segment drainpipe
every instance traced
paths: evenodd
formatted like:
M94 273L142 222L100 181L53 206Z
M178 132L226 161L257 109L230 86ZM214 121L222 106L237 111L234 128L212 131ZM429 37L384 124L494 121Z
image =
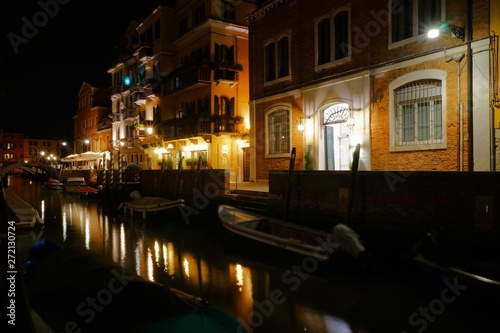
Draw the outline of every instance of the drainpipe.
M473 138L473 80L472 76L473 68L473 59L471 46L473 34L472 30L473 26L472 20L473 18L473 9L472 0L467 0L467 29L466 27L467 37L467 78L468 84L467 82L468 114L468 171L474 171L474 161Z
M461 97L461 72L464 67L460 67L460 63L464 57L464 53L460 53L455 55L450 59L446 61L454 60L457 64L457 89L458 101L457 101L459 109L459 167L459 171L463 171L463 107Z

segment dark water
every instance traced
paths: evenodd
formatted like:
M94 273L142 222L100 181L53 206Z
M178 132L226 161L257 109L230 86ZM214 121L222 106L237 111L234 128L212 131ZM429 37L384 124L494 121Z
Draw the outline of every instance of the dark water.
M291 257L234 237L220 227L215 216L206 215L194 219L187 225L178 213L147 221L133 220L110 214L101 202L80 200L71 195L43 190L40 184L18 177L9 176L9 185L11 189L38 209L45 221L43 230L17 232L17 260L25 260L30 245L37 239L48 238L59 244L83 247L101 253L146 278L207 299L233 314L250 330L261 332L371 333L376 332L500 332L500 308L497 299L475 293L468 294L460 282L451 280L444 283L435 276L408 263L395 260L371 270L358 271L339 268L297 257Z

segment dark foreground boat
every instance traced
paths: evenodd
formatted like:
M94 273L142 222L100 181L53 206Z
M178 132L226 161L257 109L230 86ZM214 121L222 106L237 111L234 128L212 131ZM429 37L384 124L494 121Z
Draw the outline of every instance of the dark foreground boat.
M28 301L46 326L56 332L130 332L134 333L151 332L203 332L212 333L235 332L248 332L234 317L217 306L199 298L144 279L124 269L116 263L90 250L63 248L43 238L31 248L24 278Z
M264 216L229 205L219 205L218 210L218 216L221 223L226 229L240 236L296 253L307 256L313 257L319 260L329 260L333 254L340 250L349 254L355 258L359 256L365 249L358 236L353 230L343 224L337 224L333 229L332 233L306 227L274 218Z

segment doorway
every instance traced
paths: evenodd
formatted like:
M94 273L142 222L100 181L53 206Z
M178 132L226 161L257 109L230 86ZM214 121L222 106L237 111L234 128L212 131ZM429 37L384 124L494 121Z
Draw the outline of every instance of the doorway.
M350 170L349 144L349 136L346 121L341 123L329 124L324 126L325 170Z

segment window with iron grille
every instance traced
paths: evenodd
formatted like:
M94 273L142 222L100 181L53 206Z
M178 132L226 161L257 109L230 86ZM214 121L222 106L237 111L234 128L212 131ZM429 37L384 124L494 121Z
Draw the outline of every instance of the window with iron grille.
M290 134L290 110L282 108L278 108L267 113L266 119L267 135L267 155L274 155L289 154L290 152L291 141Z
M440 80L422 80L409 83L396 89L394 93L395 103L395 132L396 136L395 141L396 146L422 145L431 144L442 143L443 135L442 84Z

